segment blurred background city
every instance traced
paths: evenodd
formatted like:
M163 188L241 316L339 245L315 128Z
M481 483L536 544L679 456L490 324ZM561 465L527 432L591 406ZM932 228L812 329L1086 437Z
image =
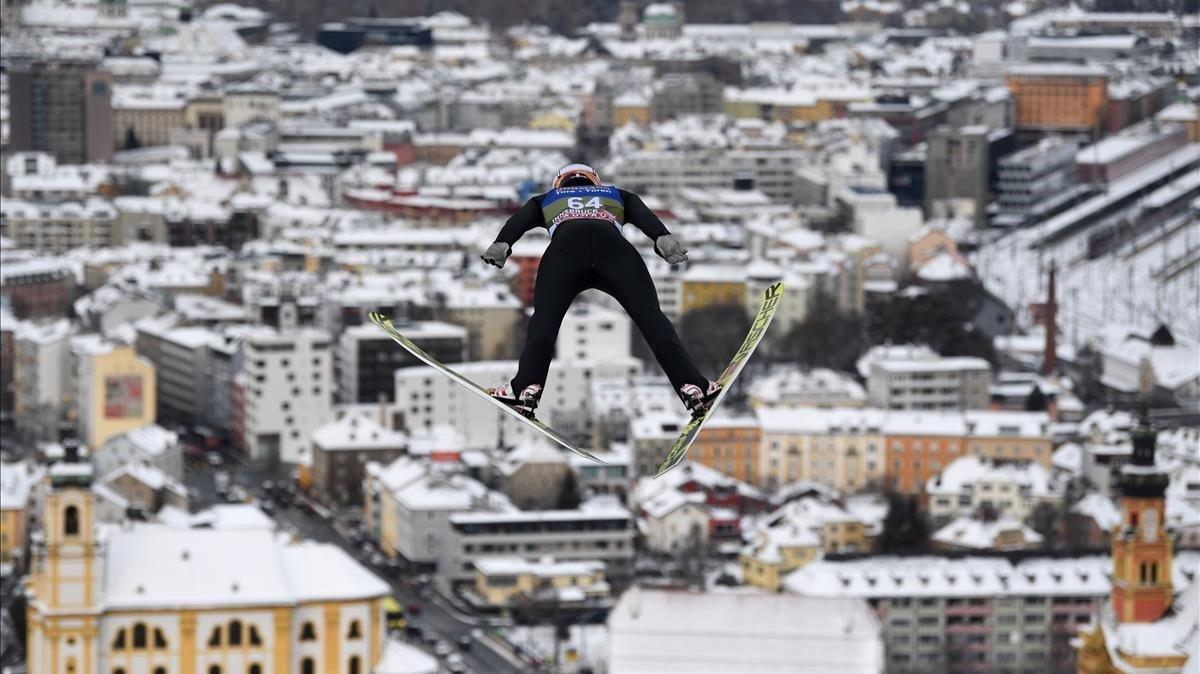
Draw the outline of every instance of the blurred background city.
M5 674L768 673L1195 673L1200 671L1200 6L1198 0L871 0L626 2L355 1L2 0L0 48L0 667ZM679 468L652 476L689 416L627 315L611 297L590 290L566 314L538 417L606 462L569 455L400 348L366 318L378 311L434 357L486 387L514 376L547 233L526 234L501 270L478 259L507 218L573 160L594 165L605 182L639 194L689 249L689 261L669 266L640 231L627 228L689 353L714 378L741 343L765 287L782 280L788 293L761 346Z

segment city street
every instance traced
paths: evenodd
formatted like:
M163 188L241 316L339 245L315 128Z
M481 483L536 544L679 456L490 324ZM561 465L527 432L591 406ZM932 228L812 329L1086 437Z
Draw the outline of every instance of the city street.
M406 584L410 577L404 574L392 578L384 569L375 568L359 548L339 532L332 517L325 518L317 514L310 514L300 501L287 508L277 504L273 517L284 530L293 532L301 538L337 545L391 585L394 598L404 606L420 606L420 615L410 615L406 607L406 617L410 623L419 626L425 635L433 634L454 646L472 672L482 674L518 672L524 670L494 651L487 642L496 643L483 634L492 626L485 621L463 614L449 605L446 599L435 594L428 600L423 600ZM276 472L257 470L238 462L238 458L226 454L223 467L214 468L205 463L189 466L185 473L186 483L193 500L192 509L199 510L224 501L217 496L214 480L217 471L224 470L230 475L231 484L242 486L254 499L263 499L262 485L269 480L281 485L287 477ZM433 655L431 646L400 635L401 638ZM458 647L458 640L465 635L471 639L471 650L464 651Z

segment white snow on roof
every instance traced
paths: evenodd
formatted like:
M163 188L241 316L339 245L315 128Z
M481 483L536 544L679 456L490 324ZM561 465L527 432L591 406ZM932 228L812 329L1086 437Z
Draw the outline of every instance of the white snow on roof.
M18 510L23 509L28 505L31 493L36 484L42 479L45 473L45 469L30 461L20 461L20 462L0 464L0 510Z
M168 450L178 448L178 435L156 424L150 424L128 431L118 437L128 442L141 453L150 456L159 456Z
M1004 516L992 521L985 521L966 516L956 519L940 529L931 536L932 541L953 547L977 550L1006 549L1023 549L1042 543L1042 536L1014 518ZM1021 535L1021 542L1014 544L997 544L997 538L1003 534L1008 534L1017 530Z
M311 438L316 446L325 451L350 451L404 449L407 437L402 433L381 426L371 414L349 413L340 419L328 423L313 432Z
M769 403L778 403L782 401L820 403L854 401L866 402L866 390L848 375L823 368L817 368L812 370L788 369L753 379L750 384L750 395L759 400Z
M187 528L208 528L216 530L265 530L270 531L276 528L276 522L268 516L256 504L217 504L189 516L185 524L182 520L174 524L181 524Z
M933 258L921 266L917 272L918 278L928 282L945 282L972 278L973 273L968 263L959 256L943 250Z
M664 662L677 671L714 672L796 672L800 674L833 671L852 674L883 671L883 652L878 622L864 602L760 593L702 593L634 587L624 593L609 617L609 671L618 674L660 670ZM754 648L746 649L747 640L753 640Z
M871 347L856 363L856 368L860 376L865 379L870 375L871 365L876 362L921 360L926 361L938 359L940 356L927 345L918 345L907 344L903 345L879 345Z
M106 545L102 596L105 610L208 608L230 606L294 605L302 602L371 599L390 594L390 588L335 545L311 543L285 546L271 532L259 529L225 530L144 528L113 532Z
M697 492L687 493L673 489L667 489L659 492L646 501L641 503L641 507L647 516L654 519L662 519L681 507L690 504L700 507L703 511L706 498L704 492Z
M1083 449L1078 443L1065 443L1057 448L1053 453L1051 461L1052 465L1055 469L1064 471L1071 475L1075 475L1079 474L1083 466Z
M436 674L441 670L437 659L412 645L389 638L385 641L381 657L371 670L373 674Z
M1071 512L1080 514L1091 518L1102 531L1109 531L1121 521L1121 513L1112 499L1105 495L1092 493L1085 496L1071 508Z
M1056 492L1051 484L1049 472L1037 463L996 463L975 455L967 455L955 459L939 474L929 479L926 484L926 492L931 495L957 495L970 490L980 483L1009 483L1022 489L1022 494L1035 498L1045 498L1054 496Z
M537 561L532 561L519 557L486 557L475 561L475 568L485 575L491 576L500 575L519 575L530 574L540 578L550 578L564 576L580 576L596 574L605 570L605 563L601 561L557 561L548 557Z
M139 462L130 462L116 469L102 479L104 483L110 484L124 476L128 476L156 492L167 489L186 496L187 490L182 483L172 478L160 469L154 466Z

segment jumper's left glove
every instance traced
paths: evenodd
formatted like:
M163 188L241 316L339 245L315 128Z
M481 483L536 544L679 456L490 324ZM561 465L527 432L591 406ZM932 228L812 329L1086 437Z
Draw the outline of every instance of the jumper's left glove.
M498 268L502 268L510 252L510 248L507 243L500 241L495 241L486 250L481 257L485 262Z
M675 236L671 234L664 234L655 241L655 247L659 254L670 264L678 264L688 259L687 254L687 250L679 239Z

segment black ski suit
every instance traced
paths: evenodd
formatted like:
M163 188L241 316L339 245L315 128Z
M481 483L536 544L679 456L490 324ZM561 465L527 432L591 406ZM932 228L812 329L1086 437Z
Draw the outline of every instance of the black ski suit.
M547 227L552 239L541 259L534 290L533 311L516 377L512 381L514 396L531 384L544 386L562 320L577 294L592 287L614 296L638 327L676 391L685 384L694 384L705 391L709 383L692 362L668 318L662 313L653 281L639 252L625 239L619 226L628 221L653 240L669 233L664 225L636 194L610 187L565 187L532 197L505 223L496 240L512 246L526 232L537 227Z

